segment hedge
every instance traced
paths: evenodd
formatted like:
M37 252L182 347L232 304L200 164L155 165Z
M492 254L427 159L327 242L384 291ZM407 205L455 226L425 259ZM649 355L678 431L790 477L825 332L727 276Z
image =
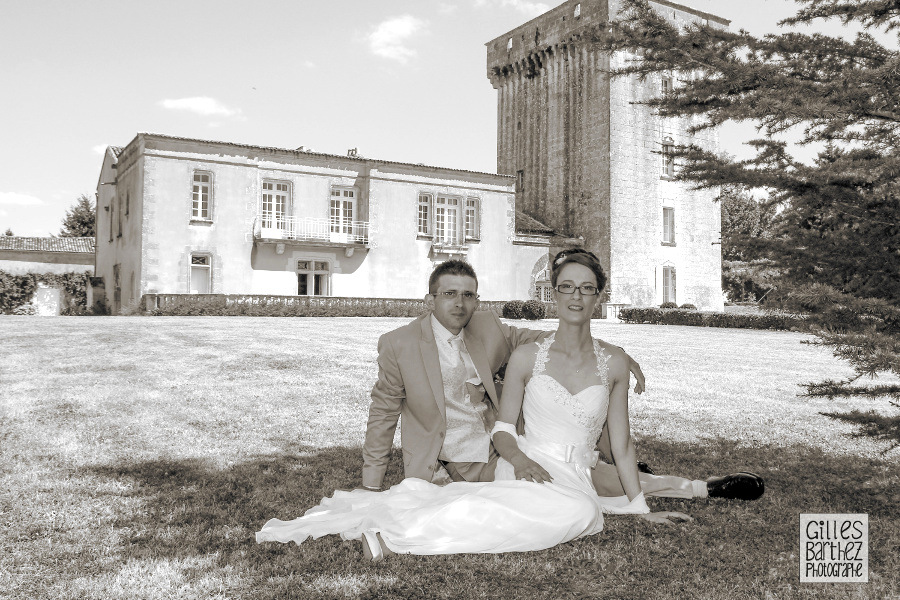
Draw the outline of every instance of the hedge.
M418 317L426 311L423 299L387 299L307 296L241 295L207 294L147 294L142 299L141 307L143 314L154 316L260 316L283 317ZM499 316L504 303L497 301L481 301L477 310L494 310Z
M673 309L661 309L660 308L631 308L621 309L618 314L620 320L629 323L635 323L669 325L679 325L755 329L790 330L804 329L804 319L795 315L791 315L772 313L756 315L750 314L730 314L714 312L700 312L695 310Z
M31 272L21 275L16 275L0 270L0 314L13 314L21 305L31 304L39 282L62 289L64 293L63 301L65 306L61 314L82 314L87 310L86 303L87 288L91 276L90 272L57 274L51 273L37 273Z

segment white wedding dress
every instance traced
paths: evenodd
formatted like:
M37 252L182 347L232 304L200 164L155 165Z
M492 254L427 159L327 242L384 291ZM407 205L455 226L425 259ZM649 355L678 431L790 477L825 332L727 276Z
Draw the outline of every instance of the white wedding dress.
M440 486L412 477L382 492L362 490L339 491L292 521L269 520L256 535L256 541L301 542L330 534L340 534L343 539L359 539L366 530L380 533L385 544L392 552L414 554L495 553L538 550L602 531L604 513L632 514L649 512L642 494L629 503L627 497L598 497L592 484L590 471L598 456L594 448L606 420L609 397L607 355L595 340L594 346L600 383L573 394L544 371L553 335L539 345L533 374L525 389L523 404L526 435L518 437L519 448L551 474L553 483L541 484L515 480L513 466L500 457L493 482L480 483L456 482Z

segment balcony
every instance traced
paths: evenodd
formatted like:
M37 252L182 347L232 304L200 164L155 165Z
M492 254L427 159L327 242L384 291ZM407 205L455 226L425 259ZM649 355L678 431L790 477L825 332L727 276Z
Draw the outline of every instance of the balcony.
M436 239L432 242L431 249L431 258L440 258L444 260L451 258L458 258L465 259L468 253L469 249L467 242L457 238L456 236L448 236Z
M367 246L369 239L369 223L364 221L352 221L335 218L313 218L272 215L264 213L256 216L253 226L253 239L262 243L296 242L306 244L347 247Z

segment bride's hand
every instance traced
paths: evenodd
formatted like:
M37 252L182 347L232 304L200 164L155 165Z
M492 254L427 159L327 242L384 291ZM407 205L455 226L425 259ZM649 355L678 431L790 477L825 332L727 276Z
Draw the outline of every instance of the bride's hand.
M521 480L532 481L538 483L551 482L552 478L548 472L538 463L530 459L524 453L515 459L510 461L514 468L516 480Z
M644 519L653 523L662 524L672 524L690 521L694 520L690 516L684 513L668 511L661 512L655 512L639 515Z

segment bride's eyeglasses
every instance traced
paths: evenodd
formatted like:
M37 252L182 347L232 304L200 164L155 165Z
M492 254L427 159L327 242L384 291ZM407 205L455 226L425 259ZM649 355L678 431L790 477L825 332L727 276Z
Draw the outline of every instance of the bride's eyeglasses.
M557 292L568 295L574 293L577 288L583 296L590 296L596 295L599 293L599 289L595 286L590 284L584 284L580 286L576 286L572 284L564 283L556 286L555 288Z

